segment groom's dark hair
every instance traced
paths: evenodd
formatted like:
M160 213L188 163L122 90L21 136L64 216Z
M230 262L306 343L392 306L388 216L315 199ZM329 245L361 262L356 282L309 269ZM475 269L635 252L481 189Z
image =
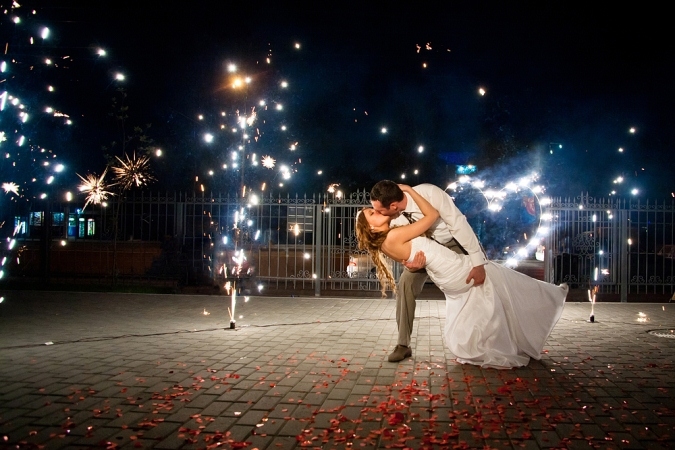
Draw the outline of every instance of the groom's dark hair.
M370 192L370 199L373 201L379 201L384 208L389 208L392 202L402 201L405 195L396 182L389 180L381 180L373 186Z

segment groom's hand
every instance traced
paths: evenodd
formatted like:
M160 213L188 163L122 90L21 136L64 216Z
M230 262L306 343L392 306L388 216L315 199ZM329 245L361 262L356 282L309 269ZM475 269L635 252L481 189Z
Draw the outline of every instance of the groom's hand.
M485 280L486 276L484 265L480 265L472 268L468 275L465 283L469 284L473 278L474 281L473 286L479 286L483 284Z
M426 264L426 257L422 251L418 251L415 255L412 261L408 262L403 260L402 263L409 271L414 272L424 268Z

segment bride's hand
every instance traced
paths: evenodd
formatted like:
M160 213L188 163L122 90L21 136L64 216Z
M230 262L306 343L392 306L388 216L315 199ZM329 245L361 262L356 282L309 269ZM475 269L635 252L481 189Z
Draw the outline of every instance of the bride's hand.
M398 184L399 188L404 192L410 192L412 190L411 186L404 184Z

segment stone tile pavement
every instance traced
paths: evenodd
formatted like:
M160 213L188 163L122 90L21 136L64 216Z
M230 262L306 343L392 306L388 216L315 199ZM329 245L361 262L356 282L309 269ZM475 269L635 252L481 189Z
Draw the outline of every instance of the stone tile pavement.
M597 303L594 323L588 323L589 303L568 303L539 360L522 369L496 370L456 364L441 340L445 304L440 300L419 301L413 340L414 357L394 365L385 359L395 344L394 302L390 300L348 298L289 298L253 297L235 306L236 328L230 330L230 297L9 291L0 307L0 448L120 448L189 449L224 448L266 449L327 448L496 448L590 448L665 449L675 447L675 303Z

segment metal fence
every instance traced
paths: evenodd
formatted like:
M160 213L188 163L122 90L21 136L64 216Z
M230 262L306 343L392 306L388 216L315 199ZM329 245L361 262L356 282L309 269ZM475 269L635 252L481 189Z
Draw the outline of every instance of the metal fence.
M545 275L546 279L557 283L567 282L574 288L587 288L596 284L602 292L619 294L622 301L627 301L628 294L672 294L675 289L675 266L673 262L675 255L675 204L673 200L661 201L614 199L596 199L587 195L582 195L576 198L554 199L549 207L550 220L550 232L546 238L549 257Z
M249 277L251 291L261 285L268 289L290 289L308 291L318 295L325 291L380 291L369 256L357 249L354 229L356 212L369 203L367 191L358 191L345 198L331 193L308 196L264 196L243 200L231 195L134 193L121 200L114 199L107 205L91 205L85 212L68 204L32 205L30 212L13 215L18 239L45 239L45 230L50 230L47 238L68 241L111 241L116 235L119 242L154 242L161 245L162 254L149 270L152 276L163 278L178 278L181 283L200 283L219 282L243 274ZM674 259L675 253L675 205L673 201L652 202L615 199L597 199L582 195L575 198L555 198L546 206L540 205L541 219L538 224L549 229L544 241L546 260L541 262L531 258L530 263L541 265L544 280L557 283L566 282L573 288L585 289L597 284L604 293L619 294L624 302L629 294L671 294L675 285ZM478 226L499 227L494 221L484 220ZM394 274L398 275L403 267L393 263ZM503 243L503 248L515 251L512 243Z

